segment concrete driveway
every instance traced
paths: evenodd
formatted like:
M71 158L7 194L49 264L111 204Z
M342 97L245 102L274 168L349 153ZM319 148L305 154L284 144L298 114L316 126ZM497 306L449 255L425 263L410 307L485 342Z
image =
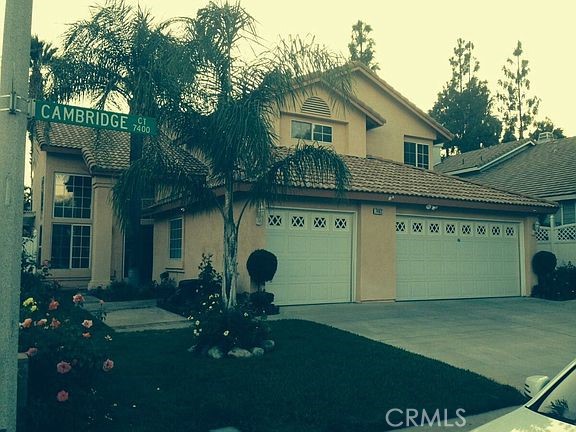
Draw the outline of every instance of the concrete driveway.
M464 300L347 304L282 307L278 318L295 318L309 320L328 325L430 357L516 387L521 390L526 376L538 374L553 376L576 356L576 301L556 302L530 298L499 298Z

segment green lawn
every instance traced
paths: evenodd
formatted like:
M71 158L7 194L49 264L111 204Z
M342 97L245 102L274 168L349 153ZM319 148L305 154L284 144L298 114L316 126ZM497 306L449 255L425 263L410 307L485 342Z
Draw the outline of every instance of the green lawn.
M522 396L513 388L501 385L480 376L436 361L322 325L304 321L287 320L270 322L277 347L274 352L258 359L230 359L214 360L193 355L185 351L192 343L191 330L115 334L111 346L115 369L101 384L100 391L110 403L109 420L105 431L171 431L202 431L232 425L245 432L331 431L381 431L386 429L385 414L391 408L446 409L453 413L458 408L464 408L467 415L522 403Z

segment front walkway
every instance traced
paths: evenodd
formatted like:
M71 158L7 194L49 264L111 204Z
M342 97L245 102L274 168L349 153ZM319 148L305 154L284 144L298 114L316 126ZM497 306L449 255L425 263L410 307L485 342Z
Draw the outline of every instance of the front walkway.
M500 298L464 300L344 304L282 307L278 318L295 318L309 320L325 324L436 359L521 389L527 376L538 374L553 376L576 356L576 301L556 302L530 298Z
M103 305L106 312L105 324L118 332L128 332L154 330L162 330L189 327L191 323L186 318L157 307L156 300L139 300L141 301L107 302ZM101 307L98 299L87 294L85 297L86 301L85 306L87 310L91 312L96 311Z

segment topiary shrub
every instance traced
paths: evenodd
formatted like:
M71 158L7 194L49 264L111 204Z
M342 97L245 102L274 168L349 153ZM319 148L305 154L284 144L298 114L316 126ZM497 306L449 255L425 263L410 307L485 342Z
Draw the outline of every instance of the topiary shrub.
M259 249L252 252L248 258L246 266L251 279L255 282L259 290L267 282L271 281L276 273L278 264L276 256L272 253L263 249Z
M555 255L551 252L545 251L540 251L535 254L532 260L532 267L535 274L540 278L545 277L553 272L556 267L557 263L557 259Z
M548 291L552 288L551 283L551 276L555 269L557 264L557 259L554 253L546 251L540 251L535 254L532 260L532 266L533 272L538 276L538 285L534 286L533 289L532 295L536 297L549 298L552 294Z

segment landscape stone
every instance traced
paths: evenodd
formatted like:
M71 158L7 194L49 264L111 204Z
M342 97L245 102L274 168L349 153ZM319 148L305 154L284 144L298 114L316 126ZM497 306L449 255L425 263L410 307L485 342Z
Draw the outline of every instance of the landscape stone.
M223 353L221 349L220 348L215 346L215 347L210 348L207 353L209 357L216 359L220 359L223 357Z
M263 356L265 352L263 348L259 347L253 347L251 351L254 357L259 357Z
M261 348L262 348L267 352L269 352L273 350L275 346L275 342L272 340L263 340L261 344Z
M228 357L229 356L236 358L249 358L253 356L253 355L250 351L238 347L234 347L236 348L232 348L228 353Z

